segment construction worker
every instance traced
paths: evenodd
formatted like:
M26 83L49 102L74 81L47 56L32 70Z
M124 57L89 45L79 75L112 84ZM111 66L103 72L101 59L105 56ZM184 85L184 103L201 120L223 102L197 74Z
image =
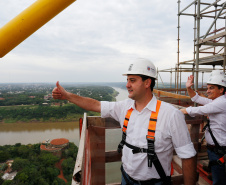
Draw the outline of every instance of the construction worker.
M122 165L121 169L122 173L122 185L137 185L141 184L156 185L170 185L171 183L170 177L171 167L171 163L174 149L179 157L182 159L182 165L185 185L195 185L196 181L196 152L192 143L190 137L185 121L184 116L179 110L167 103L158 101L152 92L155 85L155 80L157 76L156 68L151 61L145 59L141 59L134 62L130 65L128 71L123 75L127 77L127 86L129 99L123 101L115 102L98 101L93 99L79 96L68 92L56 82L57 87L53 89L52 95L54 99L68 100L84 109L91 111L101 112L101 117L105 118L109 117L113 118L120 123L123 131L123 138L119 145L118 150L120 153L122 150Z
M209 166L211 169L213 185L226 185L226 179L225 164L224 160L226 156L226 98L225 94L226 90L226 76L222 71L218 70L214 70L211 74L209 79L207 83L207 98L199 96L192 88L194 78L191 74L188 78L186 85L187 91L192 101L204 106L193 107L189 107L185 109L180 110L185 114L189 114L190 116L203 115L207 115L209 119L209 122L205 128L207 128L205 131L205 137L207 144L207 148L209 160L210 161Z

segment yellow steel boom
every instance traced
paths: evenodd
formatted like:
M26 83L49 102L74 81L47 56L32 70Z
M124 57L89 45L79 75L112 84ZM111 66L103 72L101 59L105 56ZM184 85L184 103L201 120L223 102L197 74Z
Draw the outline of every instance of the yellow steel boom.
M0 29L0 58L1 58L22 42L28 37L41 27L50 20L67 7L71 4L77 0L38 0L31 5L31 6L26 9L13 19L10 21Z

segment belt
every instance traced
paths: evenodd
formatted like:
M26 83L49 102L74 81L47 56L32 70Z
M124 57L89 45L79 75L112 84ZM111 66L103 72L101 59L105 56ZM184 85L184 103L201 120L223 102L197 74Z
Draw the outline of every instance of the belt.
M211 149L215 149L217 147L214 145L207 144L207 148ZM226 150L226 146L219 146L223 149Z
M207 149L213 152L214 152L220 156L224 156L222 155L226 154L226 146L220 146L220 148L216 147L215 145L211 145L207 144Z
M129 176L124 170L122 164L121 167L121 171L123 176L127 183L128 183L127 180L128 182L126 175L127 175L129 180L133 181L133 183L136 183L142 185L154 185L154 184L159 182L163 182L161 179L153 179L142 181L138 181ZM167 176L167 178L168 182L165 182L167 185L171 185L171 176ZM162 184L164 185L164 183Z
M144 181L138 181L134 179L127 174L130 180L134 182L134 183L138 183L139 184L140 183L142 185L151 185L159 182L163 182L162 181L161 179L152 179Z

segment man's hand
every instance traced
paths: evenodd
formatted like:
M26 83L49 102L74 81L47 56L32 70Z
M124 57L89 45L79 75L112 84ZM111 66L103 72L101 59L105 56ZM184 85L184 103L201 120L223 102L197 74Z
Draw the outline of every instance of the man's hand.
M194 77L193 74L192 76L191 74L188 78L188 79L186 83L186 88L192 88L190 87L194 85L193 81Z
M180 109L180 111L184 114L188 114L186 110L187 109Z
M54 99L58 99L63 100L67 99L67 95L68 93L63 87L59 85L59 81L57 81L56 86L58 86L54 88L52 92L52 95Z

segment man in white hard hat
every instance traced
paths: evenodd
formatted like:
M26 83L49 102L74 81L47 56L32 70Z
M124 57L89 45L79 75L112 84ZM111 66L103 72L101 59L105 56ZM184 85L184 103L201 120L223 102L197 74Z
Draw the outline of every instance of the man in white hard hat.
M145 59L141 59L130 64L128 71L123 75L127 75L127 86L129 99L123 100L125 101L113 102L99 101L69 93L60 86L58 82L52 93L54 99L66 99L75 104L87 110L101 112L101 117L105 118L109 117L113 118L121 124L123 135L122 140L118 147L118 151L122 153L122 165L121 169L122 173L122 185L137 185L141 184L158 185L169 185L171 184L170 180L171 164L174 148L178 156L182 159L182 163L184 178L184 185L195 185L196 179L196 152L192 143L190 137L185 121L184 116L180 111L169 104L156 99L152 92L155 85L155 80L157 76L156 68L151 61Z
M195 107L189 107L185 109L180 110L185 114L189 114L190 116L203 115L207 115L209 118L209 122L206 127L207 128L205 132L205 137L207 144L207 148L209 160L210 161L209 166L211 168L213 183L213 185L225 185L226 181L225 163L226 153L226 99L225 95L226 87L226 76L222 71L218 70L214 70L211 74L209 79L207 83L207 98L199 96L192 88L193 82L194 77L192 75L188 77L187 81L186 86L188 93L191 98L191 100L203 106Z

